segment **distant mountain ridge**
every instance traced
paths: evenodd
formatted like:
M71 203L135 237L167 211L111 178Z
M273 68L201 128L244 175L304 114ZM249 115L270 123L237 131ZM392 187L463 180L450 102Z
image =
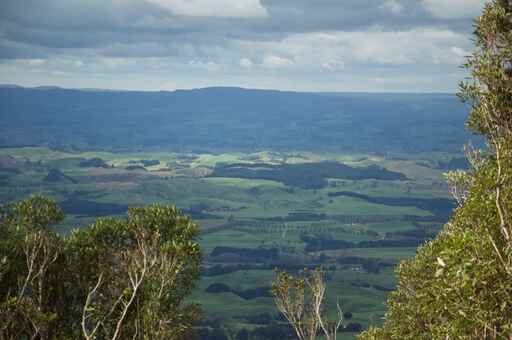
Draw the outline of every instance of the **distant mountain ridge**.
M284 90L260 88L256 88L235 86L212 86L193 88L188 88L169 90L164 89L156 90L142 90L130 89L85 87L81 88L70 88L52 85L25 86L12 83L0 83L0 88L34 89L43 90L58 90L81 91L110 92L131 92L150 93L173 92L193 91L216 90L229 90L256 91L262 91L280 93L294 93L313 94L333 96L346 95L352 95L357 94L366 95L370 94L375 95L389 95L393 94L404 95L455 95L454 93L438 92L385 92L387 91L377 92L351 91L340 92L324 91L304 91Z
M24 87L14 84L0 84L0 88L17 88L19 89L24 88Z
M43 145L58 148L128 151L149 149L154 150L205 152L229 150L248 151L273 150L279 151L292 150L359 152L399 152L460 151L462 146L471 136L463 128L468 110L453 94L437 94L307 93L222 87L156 92L106 90L96 89L65 89L49 86L34 88L0 85L0 147L31 145Z

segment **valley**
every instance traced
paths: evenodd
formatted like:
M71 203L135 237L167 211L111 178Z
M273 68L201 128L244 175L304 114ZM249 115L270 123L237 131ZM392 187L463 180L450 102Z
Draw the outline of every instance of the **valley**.
M402 260L414 256L417 246L434 237L445 222L454 206L442 174L460 158L460 154L447 152L378 154L298 151L288 152L231 152L207 153L76 151L57 150L46 147L0 148L0 202L22 199L34 193L44 194L57 200L66 214L66 220L56 228L64 236L76 228L83 228L101 216L123 216L128 208L157 202L176 205L201 226L200 242L203 255L203 267L200 281L189 300L201 304L203 315L202 325L212 327L222 324L225 329L236 332L242 328L254 331L276 332L265 328L282 321L275 309L269 289L276 268L298 271L304 268L322 265L327 271L327 309L334 315L336 297L341 298L343 309L347 314L345 338L350 339L360 330L379 323L384 314L386 297L395 287L394 267Z

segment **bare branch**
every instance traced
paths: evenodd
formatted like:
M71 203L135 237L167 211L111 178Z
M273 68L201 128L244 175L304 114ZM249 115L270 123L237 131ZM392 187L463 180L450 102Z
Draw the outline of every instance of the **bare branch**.
M337 307L339 317L336 323L332 327L330 322L325 320L322 311L326 288L322 269L319 268L311 272L306 272L303 278L295 278L285 273L278 273L272 289L276 306L285 317L294 329L297 335L300 340L311 340L316 339L318 329L321 329L325 336L328 340L335 339L337 331L342 324L343 316L338 298ZM305 303L307 293L309 297L309 302Z
M93 289L88 293L85 304L83 308L81 325L82 327L82 332L86 340L90 340L94 339L95 334L101 325L101 322L98 321L90 333L87 329L87 321L91 316L87 315L87 313L91 307L92 298L97 292L99 288L102 283L103 278L103 274L100 274L98 278L97 282Z

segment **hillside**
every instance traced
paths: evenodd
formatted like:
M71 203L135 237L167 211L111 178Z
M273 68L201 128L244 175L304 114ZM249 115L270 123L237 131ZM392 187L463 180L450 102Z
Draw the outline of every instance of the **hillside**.
M47 146L58 149L119 151L162 150L184 152L249 151L271 150L285 151L289 150L380 153L395 152L429 152L433 151L458 152L470 136L463 128L468 109L452 94L400 94L326 93L322 94L243 89L239 88L210 88L169 92L149 92L82 90L69 90L52 87L24 88L10 86L0 88L0 114L2 121L0 128L0 147L17 146Z

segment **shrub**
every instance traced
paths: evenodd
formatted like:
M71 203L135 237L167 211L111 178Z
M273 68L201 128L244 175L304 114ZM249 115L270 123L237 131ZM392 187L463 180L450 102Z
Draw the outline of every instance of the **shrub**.
M467 124L472 130L485 136L490 149L485 152L467 149L467 154L472 167L468 172L458 171L447 175L453 194L459 205L454 214L436 239L421 247L414 258L401 264L398 269L398 290L390 295L385 321L381 328L373 328L361 335L359 339L512 339L512 107L512 3L507 0L493 0L485 6L484 13L476 22L475 40L477 48L466 64L475 81L461 84L461 97L473 107Z

